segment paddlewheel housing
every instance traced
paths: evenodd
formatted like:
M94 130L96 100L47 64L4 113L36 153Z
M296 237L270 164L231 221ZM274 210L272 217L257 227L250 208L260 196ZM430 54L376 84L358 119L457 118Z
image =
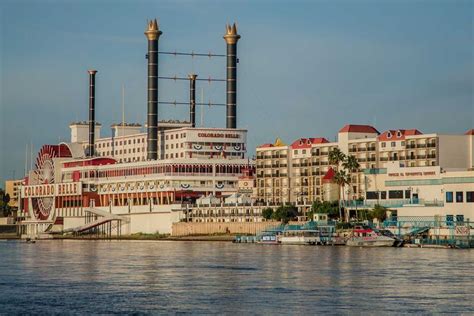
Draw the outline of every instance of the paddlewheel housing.
M60 145L43 145L38 154L35 165L34 175L31 180L31 185L55 184L55 158L67 157L71 157L71 153L69 149L66 145L62 144ZM52 220L54 211L54 205L55 199L51 196L45 197L32 197L32 212L36 220Z

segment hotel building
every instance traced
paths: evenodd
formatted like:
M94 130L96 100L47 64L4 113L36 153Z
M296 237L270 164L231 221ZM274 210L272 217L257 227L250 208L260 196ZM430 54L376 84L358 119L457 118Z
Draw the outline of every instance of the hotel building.
M339 198L339 191L337 186L327 184L331 178L327 171L335 167L329 165L329 152L335 148L340 149L344 154L355 156L360 165L360 170L351 174L351 186L344 189L349 200L368 199L373 195L371 183L371 176L386 174L388 168L400 168L405 171L438 168L438 174L443 176L450 172L466 172L473 175L474 165L474 134L473 129L461 135L448 135L433 133L425 134L416 129L406 130L388 130L381 133L372 126L364 125L346 125L338 133L337 142L330 142L325 138L301 138L288 145L284 144L279 138L275 143L264 144L257 147L256 175L257 199L271 204L287 203L310 204L314 201L335 200ZM389 193L390 189L379 193L383 199ZM397 199L406 197L397 195Z

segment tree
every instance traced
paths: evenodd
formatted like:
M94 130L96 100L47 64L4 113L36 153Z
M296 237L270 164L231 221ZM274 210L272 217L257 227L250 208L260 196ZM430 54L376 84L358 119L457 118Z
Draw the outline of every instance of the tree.
M333 218L338 217L339 207L338 201L329 202L327 201L322 202L318 200L314 202L313 203L311 212L307 216L313 218L313 214L317 213L324 214L328 214L328 217Z
M11 215L12 211L12 210L8 203L10 202L10 197L8 193L6 195L3 189L0 189L0 211L1 211L3 216L6 217Z
M342 164L344 169L348 172L348 182L350 190L349 191L350 193L354 193L352 189L352 177L353 173L355 173L359 170L360 166L359 162L358 162L356 157L352 155L348 155L350 156L347 156ZM350 201L351 200L351 196L349 194L348 200ZM358 217L357 214L356 212L356 217Z
M266 208L262 210L262 217L267 220L271 219L274 212L272 208Z
M345 154L338 148L332 148L334 149L330 151L328 156L329 164L335 167L336 172L337 171L339 167L339 164L344 161L345 157Z
M337 171L334 176L334 180L339 187L340 193L342 189L342 199L344 202L345 198L344 191L344 186L350 182L349 177L346 173L345 170L339 170L341 171ZM339 213L341 219L342 217L342 209L341 200L341 196L340 194L339 201L339 207L340 205Z
M285 224L294 219L298 216L298 212L296 207L292 206L281 206L277 208L277 210L272 214L272 218L275 220L280 221Z
M374 208L372 212L373 213L373 217L378 219L379 222L383 222L387 217L387 213L388 209L387 208L377 204Z

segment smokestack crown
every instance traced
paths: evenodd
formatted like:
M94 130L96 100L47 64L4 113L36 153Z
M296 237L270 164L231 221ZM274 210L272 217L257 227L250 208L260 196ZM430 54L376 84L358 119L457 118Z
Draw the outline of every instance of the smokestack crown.
M93 69L89 70L88 69L88 73L91 75L93 75L97 73L99 71L95 70L91 70Z
M159 36L163 33L159 30L159 26L156 19L155 19L148 22L147 30L144 33L148 39L149 40L155 40L159 38Z
M237 32L237 27L235 23L232 26L229 24L226 25L226 33L223 37L227 44L236 44L237 42L241 37Z

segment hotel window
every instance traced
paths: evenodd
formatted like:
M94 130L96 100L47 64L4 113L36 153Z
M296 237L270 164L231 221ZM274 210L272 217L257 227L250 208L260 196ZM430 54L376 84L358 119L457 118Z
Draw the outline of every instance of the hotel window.
M456 192L456 203L462 203L463 201L463 194L464 196L463 192Z
M294 154L297 155L298 154L298 150L294 150Z
M446 192L446 203L452 203L453 201L453 192Z
M386 143L384 142L382 142L381 145L382 148L385 148L386 147Z
M474 191L467 191L466 194L466 202L469 203L474 203Z
M403 199L403 191L401 190L390 190L389 193L389 199Z
M387 192L385 191L381 191L380 194L380 198L385 200L386 198L387 200Z
M396 142L391 142L391 147L395 147L396 146Z
M302 154L306 154L306 150L302 150Z
M170 139L173 139L173 135L170 135Z

